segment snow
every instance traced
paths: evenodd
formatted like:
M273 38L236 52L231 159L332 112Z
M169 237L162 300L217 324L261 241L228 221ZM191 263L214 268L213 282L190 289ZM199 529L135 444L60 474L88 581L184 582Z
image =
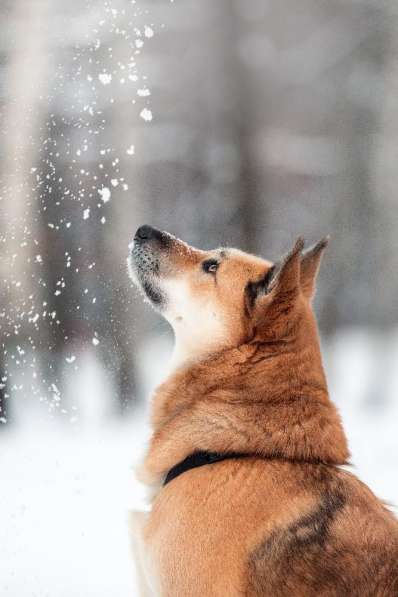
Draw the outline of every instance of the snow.
M2 490L0 494L0 544L2 548L1 560L0 593L3 597L87 597L87 595L129 597L137 595L134 583L134 567L131 559L127 523L129 507L134 507L143 491L134 481L131 468L134 457L134 449L142 432L137 420L110 427L99 432L73 433L73 429L42 427L35 421L31 429L20 429L15 433L5 434L1 437L0 464L2 472Z
M110 417L110 399L114 394L114 389L94 352L79 355L80 368L67 377L67 387L62 397L72 414L63 422L51 412L45 412L38 401L30 395L13 394L15 425L0 431L0 468L2 472L2 489L0 493L0 534L1 556L0 595L4 597L97 597L131 597L138 594L134 579L134 566L130 553L130 540L128 532L128 514L131 509L145 509L145 489L134 479L133 466L141 460L149 435L146 412L143 408L121 420ZM52 392L59 397L59 388L52 383ZM148 383L159 383L156 377Z
M141 88L137 90L137 95L141 97L146 97L151 95L151 93L149 89L147 88Z
M108 85L111 83L112 79L112 74L108 73L100 73L98 76L99 81L104 85Z
M111 197L111 192L109 188L107 187L103 187L103 188L98 190L98 192L100 195L103 202L104 203L106 203L110 201Z
M151 121L153 117L151 110L144 108L140 113L140 117L145 121Z
M149 26L145 26L144 31L144 33L145 37L150 38L154 36L154 32L152 28Z

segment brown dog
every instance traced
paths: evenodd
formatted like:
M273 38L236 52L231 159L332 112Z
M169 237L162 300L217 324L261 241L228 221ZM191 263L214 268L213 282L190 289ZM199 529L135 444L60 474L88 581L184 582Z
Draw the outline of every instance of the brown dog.
M277 265L233 249L200 251L165 233L144 225L137 231L130 256L130 273L151 303L165 316L175 330L174 373L156 390L152 410L153 434L140 478L157 489L148 519L138 514L133 518L144 588L142 594L166 597L255 596L274 597L398 597L398 522L364 484L340 466L347 462L348 449L340 418L329 398L321 358L317 327L311 305L319 264L327 239L303 253L303 242L299 239L291 252Z

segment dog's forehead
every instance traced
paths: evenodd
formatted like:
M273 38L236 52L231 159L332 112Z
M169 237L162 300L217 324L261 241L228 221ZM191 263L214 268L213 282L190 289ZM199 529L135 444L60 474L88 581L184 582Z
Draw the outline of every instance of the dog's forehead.
M221 248L217 250L217 252L222 260L233 265L243 266L251 271L262 271L272 266L272 262L255 255L250 254L235 248Z

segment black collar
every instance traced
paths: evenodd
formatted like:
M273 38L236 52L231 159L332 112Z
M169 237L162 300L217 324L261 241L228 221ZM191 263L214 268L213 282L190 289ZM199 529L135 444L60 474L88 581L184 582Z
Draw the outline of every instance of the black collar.
M201 451L197 451L189 456L169 470L164 481L163 485L165 485L183 473L191 469L202 466L229 459L240 458L250 456L250 454L238 453L231 452L227 453L217 453Z

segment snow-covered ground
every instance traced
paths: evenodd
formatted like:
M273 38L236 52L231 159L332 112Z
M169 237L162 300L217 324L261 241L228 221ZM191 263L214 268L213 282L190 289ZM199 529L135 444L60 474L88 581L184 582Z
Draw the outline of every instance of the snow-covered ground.
M1 480L0 503L0 596L8 597L138 597L134 582L134 570L130 557L127 517L129 508L144 505L144 490L134 481L132 466L140 457L148 434L144 413L135 413L121 422L111 420L106 423L88 409L80 425L62 424L38 415L36 410L27 408L18 425L0 434L0 460ZM390 340L395 350L389 364L381 360L383 370L388 370L389 383L382 388L384 403L381 408L370 398L367 407L363 403L371 379L375 378L373 353L379 349L366 333L348 332L326 347L331 392L342 413L348 434L356 472L381 498L398 504L398 436L397 432L398 408L396 397L398 373L394 368L398 355L398 342ZM91 383L89 378L83 386L86 393ZM95 405L91 395L86 394L86 400ZM98 380L92 369L92 380ZM146 366L144 352L142 366Z
M1 553L0 596L5 597L41 597L134 596L134 572L130 558L127 528L127 514L129 507L139 504L142 493L140 488L134 481L131 468L137 444L142 436L140 426L133 421L126 421L123 425L111 426L98 433L75 434L67 429L38 427L1 438L0 465L2 478L0 497L0 537Z
M142 456L149 434L146 412L142 409L121 420L108 414L112 387L91 353L78 357L79 369L70 379L65 398L77 405L76 421L61 422L41 404L21 394L13 396L15 425L0 432L0 466L1 476L0 511L0 597L138 597L134 581L134 568L130 553L128 530L128 511L132 509L145 507L145 488L134 480L133 467Z

